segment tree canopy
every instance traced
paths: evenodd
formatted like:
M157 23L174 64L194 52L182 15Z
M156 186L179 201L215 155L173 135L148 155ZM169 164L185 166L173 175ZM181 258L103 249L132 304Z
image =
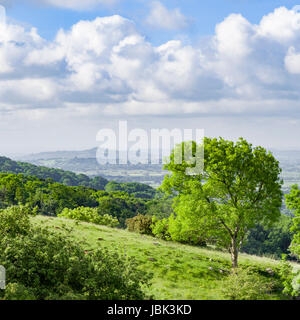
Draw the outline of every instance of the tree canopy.
M219 139L205 138L204 139L204 164L202 172L191 171L187 174L189 168L193 168L195 164L187 157L185 158L184 151L188 149L187 144L192 146L192 156L196 158L198 148L202 147L194 142L186 142L176 146L170 157L170 162L163 167L172 173L165 176L161 189L170 194L176 194L174 201L174 219L178 224L174 230L174 234L189 232L189 236L201 236L227 248L231 254L233 268L237 267L239 250L248 230L252 228L259 222L269 225L279 219L283 195L281 189L282 181L280 177L281 170L278 162L271 153L260 147L254 147L242 138L235 142ZM176 158L181 151L183 162L179 164Z
M290 230L294 232L294 234L290 249L299 259L300 255L300 191L298 185L293 185L289 194L285 195L286 203L288 209L292 210L292 211L295 216L293 219L293 224Z
M84 186L92 188L98 190L104 190L105 186L108 182L105 178L99 176L91 178L83 174L77 174L73 172L54 168L50 168L42 166L36 166L29 163L23 162L17 162L5 157L0 157L0 173L7 173L22 174L26 175L35 176L41 179L51 179L56 182L64 184L68 186Z

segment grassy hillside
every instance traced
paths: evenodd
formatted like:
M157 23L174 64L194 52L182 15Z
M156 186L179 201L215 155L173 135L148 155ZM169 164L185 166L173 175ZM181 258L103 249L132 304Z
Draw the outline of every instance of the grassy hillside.
M198 300L205 300L224 299L222 289L224 285L223 282L226 279L231 267L230 256L226 252L216 250L212 248L202 248L158 240L152 237L140 235L123 230L115 229L66 219L38 216L33 218L34 224L46 225L75 239L80 241L87 252L92 250L100 246L110 248L117 248L130 256L134 256L142 269L154 274L152 285L147 291L155 300L159 299L164 300L183 300L187 299ZM240 266L244 267L249 265L254 266L263 272L268 268L275 270L279 263L278 261L266 258L258 257L245 254L240 254ZM281 299L285 299L285 297L279 293L273 293L267 298L276 300ZM71 229L70 235L66 229ZM300 265L294 265L298 268Z

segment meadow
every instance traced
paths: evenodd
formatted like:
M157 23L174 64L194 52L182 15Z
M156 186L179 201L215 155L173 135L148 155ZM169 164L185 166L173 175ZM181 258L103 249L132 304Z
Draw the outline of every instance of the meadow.
M142 235L124 230L61 218L40 216L31 218L34 225L48 226L60 233L81 243L87 254L100 247L104 247L111 250L115 249L130 257L134 257L140 268L144 271L153 273L152 285L144 289L150 298L156 300L221 300L225 299L223 292L224 283L231 270L231 262L229 253L210 246L202 248L158 239L151 236ZM239 264L241 268L252 266L267 279L273 278L268 275L267 270L273 270L275 274L280 262L269 258L250 255L240 253ZM266 295L263 299L276 300L288 299L279 291ZM293 264L295 269L300 269L300 264Z

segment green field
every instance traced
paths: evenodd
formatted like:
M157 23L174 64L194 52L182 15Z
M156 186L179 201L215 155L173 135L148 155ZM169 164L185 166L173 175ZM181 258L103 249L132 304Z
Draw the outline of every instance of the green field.
M127 255L135 258L141 268L146 271L154 273L151 287L144 289L154 300L220 300L224 299L222 289L224 285L223 281L225 280L231 269L230 257L228 253L210 247L204 248L196 247L170 242L159 240L152 237L129 232L125 230L115 229L97 225L65 219L41 216L37 216L31 219L34 224L51 227L51 229L64 233L68 236L80 242L84 249L88 252L100 247L105 247L111 249L117 248ZM267 258L241 254L239 260L241 267L252 265L261 270L269 268L276 269L280 262ZM287 299L281 293L272 293L267 297L272 300ZM300 268L300 266L295 264L295 268Z

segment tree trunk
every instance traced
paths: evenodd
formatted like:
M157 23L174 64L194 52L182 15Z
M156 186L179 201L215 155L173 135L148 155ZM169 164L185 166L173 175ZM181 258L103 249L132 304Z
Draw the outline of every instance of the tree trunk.
M230 248L232 264L232 268L235 269L238 267L238 247L236 241L236 239L234 238L232 238L231 243L231 248Z

